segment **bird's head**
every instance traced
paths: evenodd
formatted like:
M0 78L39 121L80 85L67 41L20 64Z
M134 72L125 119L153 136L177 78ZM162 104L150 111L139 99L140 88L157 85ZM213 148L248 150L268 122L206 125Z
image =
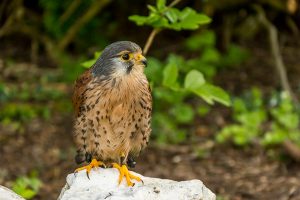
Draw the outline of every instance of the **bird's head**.
M142 51L140 47L136 44L132 42L128 41L118 41L120 42L115 42L107 46L103 51L99 58L93 66L92 71L94 75L99 76L112 76L110 75L119 76L124 76L129 74L134 71L139 73L143 73L143 69L148 64L146 58L142 55Z

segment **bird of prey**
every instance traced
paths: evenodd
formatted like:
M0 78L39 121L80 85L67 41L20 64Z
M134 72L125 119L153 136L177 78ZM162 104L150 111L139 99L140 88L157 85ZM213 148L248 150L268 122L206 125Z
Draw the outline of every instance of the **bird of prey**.
M128 186L133 186L132 179L142 181L139 177L132 175L128 170L127 165L133 164L133 158L137 157L143 149L147 146L151 130L150 123L151 125L152 99L149 84L143 70L147 64L147 60L142 54L141 48L135 43L128 41L120 41L111 44L104 49L101 55L95 63L76 80L73 95L73 103L75 112L74 133L75 142L77 146L77 154L75 158L77 163L88 162L89 164L74 171L87 170L87 176L92 168L100 166L106 166L116 168L120 171L119 185L125 176Z

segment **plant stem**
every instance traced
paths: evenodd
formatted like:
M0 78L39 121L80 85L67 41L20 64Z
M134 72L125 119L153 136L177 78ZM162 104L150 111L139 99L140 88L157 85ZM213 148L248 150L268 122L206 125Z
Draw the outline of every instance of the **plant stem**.
M155 37L162 29L156 28L154 28L148 37L148 38L145 45L143 50L143 54L146 55L148 51L152 44ZM178 4L181 0L175 0L173 1L168 5L166 10L172 7L173 7Z
M71 3L66 10L60 17L59 20L58 19L60 25L65 23L65 22L75 11L80 5L82 0L75 0L71 2Z
M145 45L143 50L143 54L146 55L149 49L153 42L154 38L161 30L162 29L153 29L148 38Z
M169 4L168 8L174 7L174 6L178 4L181 0L175 0Z
M64 50L67 45L73 40L75 36L82 26L83 26L88 22L105 6L112 1L110 0L101 0L97 1L94 1L90 6L84 15L83 15L73 24L72 25L64 36L59 42L58 47L60 50Z
M284 64L280 51L278 39L278 32L275 26L268 20L262 7L258 6L255 7L255 8L258 14L258 18L262 25L266 28L269 33L269 37L270 47L273 59L274 59L275 66L278 73L281 85L284 91L288 92L288 93L294 102L295 104L299 104L297 98L293 92L289 83L286 70L286 66Z

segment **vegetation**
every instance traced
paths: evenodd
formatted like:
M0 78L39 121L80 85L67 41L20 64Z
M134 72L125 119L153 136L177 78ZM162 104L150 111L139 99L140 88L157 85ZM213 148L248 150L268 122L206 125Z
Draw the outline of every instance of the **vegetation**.
M12 187L13 191L20 195L26 199L32 199L38 192L40 188L42 183L41 182L36 176L36 173L34 172L33 171L29 177L25 176L18 177L14 182Z
M217 141L222 143L231 139L234 144L240 146L244 146L257 143L267 147L281 144L287 140L290 140L299 145L300 133L298 128L299 126L299 112L295 107L289 95L285 92L277 93L273 93L272 97L266 100L270 102L264 102L261 91L256 88L254 88L251 93L244 98L236 98L233 102L233 118L238 124L229 125L223 128L216 137Z

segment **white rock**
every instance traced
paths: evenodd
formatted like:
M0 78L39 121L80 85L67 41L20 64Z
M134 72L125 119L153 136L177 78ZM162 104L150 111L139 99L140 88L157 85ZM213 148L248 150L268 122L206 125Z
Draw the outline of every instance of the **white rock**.
M128 187L125 178L119 186L118 183L119 171L116 169L106 169L101 168L97 169L93 169L89 175L90 179L88 179L85 170L76 174L69 174L67 177L67 183L62 190L58 200L99 200L103 199L108 200L151 200L155 199L164 200L215 200L216 198L215 194L210 191L200 180L183 181L179 182L171 180L145 177L139 174L132 172L135 175L141 177L145 184L138 182L132 187Z
M0 200L26 200L9 189L5 187L0 185Z

